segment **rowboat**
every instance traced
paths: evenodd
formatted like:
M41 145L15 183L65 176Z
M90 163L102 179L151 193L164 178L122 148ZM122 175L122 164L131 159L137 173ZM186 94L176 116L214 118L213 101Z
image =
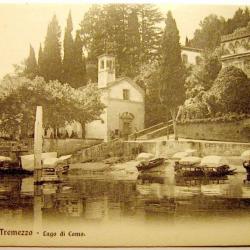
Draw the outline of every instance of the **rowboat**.
M139 171L145 171L159 166L163 164L165 160L164 158L157 158L147 161L139 163L136 167L138 170Z
M178 175L181 176L189 177L194 176L216 177L220 177L228 175L232 175L235 173L235 169L229 169L231 168L227 165L224 165L216 167L203 166L191 165L190 166L186 165L182 165L178 162L175 162L175 170Z

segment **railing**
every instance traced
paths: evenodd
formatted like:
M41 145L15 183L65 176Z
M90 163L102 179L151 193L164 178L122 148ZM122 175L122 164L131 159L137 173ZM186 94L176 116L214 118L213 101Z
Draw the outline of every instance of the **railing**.
M173 123L171 124L169 124L159 129L147 134L147 139L152 139L163 136L167 136L168 140L169 138L169 136L172 132L173 134Z
M135 140L139 137L142 137L140 136L146 135L159 129L163 128L172 123L172 120L167 121L169 122L162 122L160 123L147 128L134 133L130 135L129 136L129 140Z

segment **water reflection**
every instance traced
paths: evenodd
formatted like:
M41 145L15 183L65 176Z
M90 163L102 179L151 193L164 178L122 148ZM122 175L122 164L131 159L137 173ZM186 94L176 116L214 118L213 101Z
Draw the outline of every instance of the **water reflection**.
M167 219L169 215L172 219L177 219L186 215L195 217L206 214L212 216L221 211L224 216L237 210L242 213L247 212L250 207L250 186L249 177L243 174L221 178L206 179L204 178L179 178L171 173L166 172L166 174L150 173L140 175L136 181L120 181L108 179L80 178L75 178L69 175L63 183L54 184L48 183L34 188L32 177L24 178L20 177L0 176L0 222L12 221L14 222L22 220L27 222L27 219L34 220L37 227L58 221L67 223L73 221L103 222L106 220L124 220L131 218L142 220L155 220L157 216L162 215Z

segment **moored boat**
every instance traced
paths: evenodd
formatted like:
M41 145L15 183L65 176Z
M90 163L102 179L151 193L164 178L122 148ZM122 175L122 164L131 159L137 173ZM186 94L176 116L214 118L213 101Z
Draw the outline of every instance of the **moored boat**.
M224 157L212 155L213 156L207 156L201 159L202 158L196 157L184 157L184 158L180 160L175 162L175 170L178 175L188 177L194 176L215 177L219 177L229 175L231 175L235 173L235 169L230 169L229 165L228 167L228 162Z
M70 159L72 155L67 155L57 158L57 152L48 152L46 153L42 153L42 158L43 168L54 168L58 171L60 171L64 174L68 172L69 168ZM21 156L21 163L22 169L30 172L34 171L34 156L32 153L31 155L27 155Z
M145 171L159 166L163 164L165 160L164 158L156 158L151 160L143 162L142 162L135 167L139 170L137 171Z
M228 160L224 157L215 155L209 155L211 156L206 156L202 158L200 165L203 169L206 176L218 177L227 175L231 175L234 174L236 169L230 169Z
M23 155L19 158L21 158L21 164L23 169L29 171L34 171L34 154L30 154L28 155ZM46 153L42 153L42 160L49 158L56 158L57 156L57 152L48 152Z
M29 174L32 172L22 169L20 162L18 160L14 160L9 157L4 156L0 156L0 174L12 174L16 175L21 174Z

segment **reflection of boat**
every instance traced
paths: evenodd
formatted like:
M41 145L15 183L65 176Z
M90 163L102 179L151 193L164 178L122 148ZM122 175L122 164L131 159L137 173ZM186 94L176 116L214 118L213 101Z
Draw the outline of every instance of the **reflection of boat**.
M155 213L162 213L171 211L175 211L177 204L174 198L162 198L164 199L150 200L146 200L145 203L145 210L146 212Z
M155 183L164 184L165 180L165 177L160 176L156 175L149 174L143 173L138 176L138 180L140 180L142 184L143 183Z
M164 163L165 159L163 158L155 158L157 159L153 159L145 162L141 162L140 164L136 166L139 172L140 171L145 171L161 165Z
M52 167L53 168L42 168L42 171L41 182L61 182L61 173L62 173L61 171L57 171L57 169Z
M211 177L207 178L206 176L187 176L185 177L177 175L175 177L176 185L181 186L192 186L199 185L216 184L224 184L227 179L228 181L228 177L226 176L215 177Z

